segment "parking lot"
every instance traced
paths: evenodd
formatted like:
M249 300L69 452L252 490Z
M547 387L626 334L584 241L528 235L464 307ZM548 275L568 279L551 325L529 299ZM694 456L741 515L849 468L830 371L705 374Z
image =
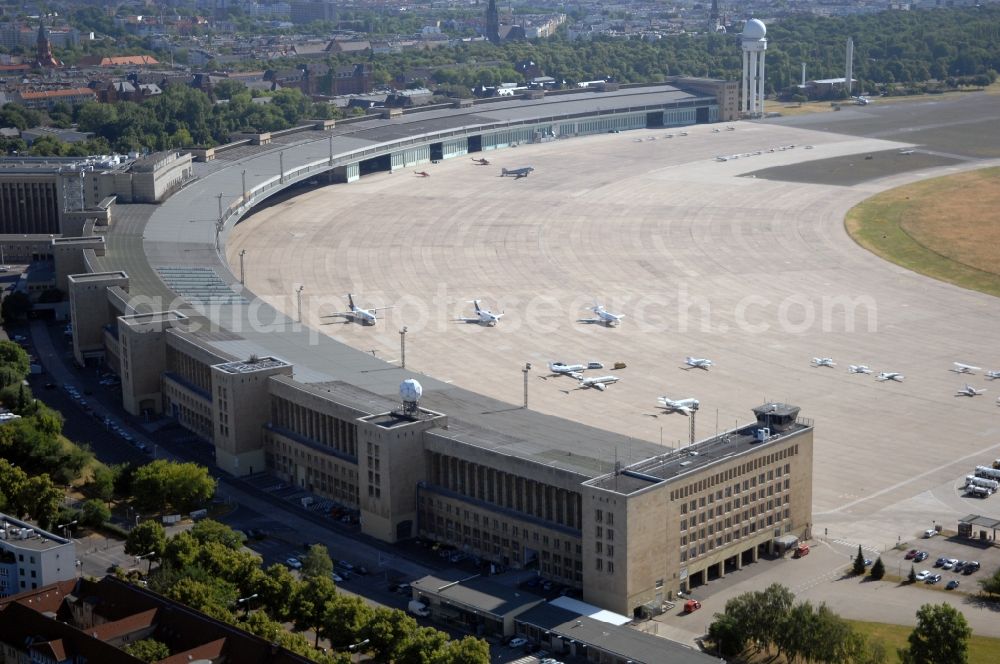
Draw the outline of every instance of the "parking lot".
M691 614L684 614L681 605L656 618L653 625L642 627L663 636L690 643L705 633L715 613L723 611L726 601L742 593L761 590L772 583L782 583L795 594L797 601L809 601L816 605L823 603L846 619L914 625L916 611L922 604L945 602L962 611L976 634L1000 637L1000 625L993 607L980 601L975 595L979 588L978 581L1000 568L1000 547L983 545L977 540L961 539L946 531L943 535L923 539L918 532L909 540L901 540L898 547L879 552L863 548L864 556L873 560L881 556L886 569L886 578L880 582L852 575L851 569L858 545L836 540L819 539L813 541L809 555L799 558L786 557L773 560L762 560L695 590L692 596L702 602L704 608ZM981 562L981 568L969 575L934 565L938 558ZM911 563L918 573L924 570L942 575L941 581L931 584L925 582L907 583L904 578L909 574ZM927 552L927 559L914 564L905 557L911 549ZM953 580L959 581L959 587L948 591L947 583Z

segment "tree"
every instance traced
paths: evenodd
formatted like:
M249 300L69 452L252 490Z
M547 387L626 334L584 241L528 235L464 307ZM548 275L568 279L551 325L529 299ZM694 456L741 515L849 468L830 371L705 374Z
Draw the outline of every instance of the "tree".
M190 531L191 536L202 545L212 542L216 542L230 549L237 550L241 548L243 544L243 538L234 530L227 525L211 519L204 519L194 524Z
M48 474L28 478L25 482L20 485L20 495L17 500L27 514L37 521L40 527L45 528L50 526L63 501L64 493L61 489L55 486Z
M166 546L166 535L163 526L154 520L148 520L141 523L130 531L126 539L124 550L126 554L147 557L152 560L159 560L162 556Z
M876 560L871 569L870 573L870 577L874 580L880 580L884 577L885 573L885 568L884 564L879 556Z
M111 511L104 502L99 500L89 499L82 504L81 509L81 523L88 526L95 527L99 527L111 518Z
M490 654L489 645L482 639L468 636L456 641L449 641L446 645L442 656L436 660L442 664L490 664Z
M304 583L299 584L294 595L292 603L292 616L296 629L300 631L315 630L315 641L314 645L318 647L320 636L326 636L324 628L327 608L336 595L336 588L329 575L311 577Z
M908 638L909 647L898 651L902 664L968 664L968 640L972 632L961 612L948 604L924 604L917 612L917 624Z
M317 577L323 577L330 578L333 571L333 563L329 555L326 547L322 544L316 543L311 546L302 560L302 567L300 571L303 578L307 579Z
M253 578L256 585L252 587L253 592L258 593L267 612L273 619L283 622L290 620L292 611L292 599L299 582L284 565L274 564Z
M8 367L20 376L19 380L25 378L29 371L29 357L26 351L16 343L6 340L0 341L0 366Z
M914 566L911 563L911 568L907 577L907 581L912 584L917 582L917 578Z
M365 603L359 596L338 594L328 603L324 618L324 632L334 648L344 648L352 644L360 642L365 638L362 634L373 618L374 610Z
M19 291L15 291L3 299L3 303L0 307L0 316L3 316L4 325L9 325L13 322L21 319L25 317L31 309L31 300L26 293Z
M991 576L980 580L979 583L985 593L989 595L1000 595L1000 568Z
M91 478L86 487L87 494L106 503L110 501L114 494L114 486L117 473L120 472L121 466L115 466L110 467L100 464L95 466L92 472Z
M854 559L852 570L853 574L858 575L863 575L866 568L865 563L865 559L860 545L859 545L856 557Z
M372 612L372 616L368 621L363 633L365 638L369 640L367 647L375 656L375 660L387 662L398 660L403 652L407 642L421 629L413 618L400 610L377 607ZM428 647L432 644L422 643L422 647ZM431 637L428 633L424 637Z
M143 639L126 645L123 649L129 654L138 659L151 663L167 658L171 654L169 648L165 643L152 639Z
M207 469L194 463L180 463L167 460L157 460L137 469L132 480L132 492L140 508L146 510L158 510L163 508L165 504L183 512L191 511L201 505L214 494L216 482L208 473Z

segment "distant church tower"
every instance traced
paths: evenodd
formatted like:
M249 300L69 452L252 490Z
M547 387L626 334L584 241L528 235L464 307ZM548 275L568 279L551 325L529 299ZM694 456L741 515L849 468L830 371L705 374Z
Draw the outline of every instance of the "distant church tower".
M58 67L59 63L54 57L52 52L47 29L45 28L44 21L40 22L36 45L36 59L35 66L45 68Z
M496 0L489 0L488 6L486 10L485 23L485 35L488 40L495 44L500 44L499 21L499 12L496 4Z
M765 55L767 44L765 25L759 19L750 19L745 23L741 41L743 58L742 73L742 89L741 114L745 117L762 117L764 113L765 71Z

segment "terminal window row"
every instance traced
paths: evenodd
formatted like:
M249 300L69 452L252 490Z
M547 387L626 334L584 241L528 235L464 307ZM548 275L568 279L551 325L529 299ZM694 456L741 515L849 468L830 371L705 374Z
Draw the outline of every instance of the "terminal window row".
M748 462L721 472L709 477L692 483L671 492L671 500L685 497L693 493L698 493L718 484L742 477L750 473L774 464L781 460L798 454L798 445L796 444L775 452L766 456L762 456ZM771 472L783 471L787 475L790 471L790 464L786 464L775 467Z

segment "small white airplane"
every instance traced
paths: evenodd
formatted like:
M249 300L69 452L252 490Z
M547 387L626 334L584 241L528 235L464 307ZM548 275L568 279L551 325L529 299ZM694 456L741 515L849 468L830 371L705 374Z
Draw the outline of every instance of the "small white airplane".
M503 312L499 313L494 313L480 306L480 300L474 300L470 302L474 304L476 314L476 318L467 318L461 319L467 322L478 322L490 327L496 326L500 319L504 314Z
M484 158L470 158L478 165L486 166L490 165L490 161L488 159Z
M611 375L610 375L591 378L585 378L581 376L578 377L579 383L581 388L593 388L603 392L608 385L618 382L621 378Z
M618 326L623 318L625 317L624 314L615 314L607 311L603 305L595 303L595 305L586 309L593 312L598 316L596 320L603 323L609 327Z
M966 364L958 362L953 362L954 367L951 371L962 374L973 374L977 371L981 371L981 368Z
M896 372L881 372L876 376L876 380L883 381L895 381L902 382L905 376L900 373Z
M322 317L324 318L341 317L353 320L364 325L375 325L377 321L377 312L387 310L394 307L387 307L367 309L361 308L356 305L353 300L353 294L347 294L349 305L349 311L338 312Z
M870 101L867 97L863 96L853 96L852 98L856 105L868 105Z
M828 358L826 357L822 358L814 357L812 360L813 365L817 367L833 367L837 365L832 358Z
M502 177L510 175L515 177L515 179L526 177L535 170L534 168L529 166L515 169L509 169L503 168L501 175Z
M561 362L551 362L548 366L552 375L571 375L578 374L588 368L588 365L580 364L567 365Z
M698 368L708 370L714 364L712 360L704 358L699 358L688 356L685 360L686 365L691 368Z
M728 131L735 131L736 129L735 127L731 126L727 126L726 129Z
M980 395L985 393L986 389L977 389L966 383L965 386L957 391L955 396L967 396L972 397Z
M899 153L901 155L910 155L914 153L914 149L906 149L904 150L900 150Z
M995 371L989 370L991 371L986 371L985 376L988 380L1000 379L1000 371Z
M712 131L714 133L720 133L721 130L717 128L713 128Z
M850 365L848 369L850 373L861 374L872 374L872 369L866 365Z
M729 158L725 156L715 156L716 161L723 162L725 162L729 160Z
M665 396L662 396L657 399L660 406L670 412L679 412L686 416L690 415L694 411L698 410L700 404L697 399L692 398L673 400Z

